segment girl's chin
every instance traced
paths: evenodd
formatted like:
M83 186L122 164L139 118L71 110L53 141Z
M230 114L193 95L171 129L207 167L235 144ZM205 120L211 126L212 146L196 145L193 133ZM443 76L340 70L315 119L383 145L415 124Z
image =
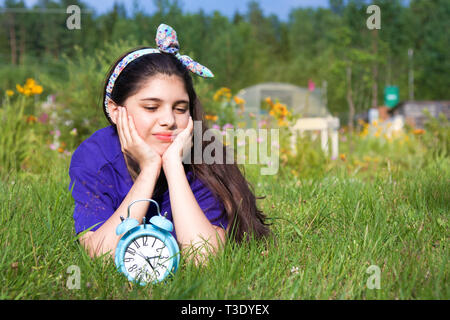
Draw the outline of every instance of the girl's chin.
M157 146L152 146L155 151L156 152L161 156L163 155L168 148L169 146L169 144L161 144Z
M145 140L148 145L157 153L161 156L162 156L167 149L172 143L172 140L171 142L167 142L160 140L153 136L152 136Z

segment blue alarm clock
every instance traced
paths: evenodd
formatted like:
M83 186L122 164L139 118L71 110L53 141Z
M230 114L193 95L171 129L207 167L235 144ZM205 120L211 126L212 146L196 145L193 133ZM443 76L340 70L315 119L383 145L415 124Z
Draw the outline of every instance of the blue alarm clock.
M115 253L115 263L119 271L123 273L130 281L139 283L143 285L150 283L157 283L162 281L175 273L178 267L180 259L179 247L175 239L170 232L173 230L173 223L161 215L158 203L151 199L140 199L132 202L128 207L128 217L125 219L121 217L122 221L115 230L117 235L124 234L119 241ZM147 225L144 216L142 225L135 219L130 217L130 207L135 203L140 201L148 201L156 204L158 215L153 216Z

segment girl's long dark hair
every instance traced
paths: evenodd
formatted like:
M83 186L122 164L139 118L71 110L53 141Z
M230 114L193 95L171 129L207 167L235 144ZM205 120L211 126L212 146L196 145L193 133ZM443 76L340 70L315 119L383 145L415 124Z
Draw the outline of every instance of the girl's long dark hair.
M194 164L191 158L191 164L183 164L186 172L192 170L194 178L199 178L223 203L230 227L228 233L235 241L240 242L251 237L260 238L269 234L270 230L265 220L266 218L263 212L257 208L256 199L262 199L266 197L255 197L252 185L246 180L237 164L236 160L231 164ZM149 78L158 74L179 76L183 81L188 94L190 103L189 108L193 121L202 121L202 136L208 128L204 118L204 111L194 89L190 73L173 54L159 53L143 55L128 64L117 78L111 93L111 98L117 105L122 105L126 99L139 91L141 87ZM154 191L153 198L158 199L168 188L166 178L162 169ZM139 165L125 153L125 161L131 177L135 181L140 171ZM109 78L118 62L129 53L139 48L130 51L118 58L111 68L107 75L103 92L103 102L105 98L106 88ZM103 108L106 117L111 124L116 127L106 112ZM207 143L202 140L202 155ZM222 143L223 149L222 155L226 155L226 147ZM192 148L191 157L194 153ZM197 144L193 140L193 145Z

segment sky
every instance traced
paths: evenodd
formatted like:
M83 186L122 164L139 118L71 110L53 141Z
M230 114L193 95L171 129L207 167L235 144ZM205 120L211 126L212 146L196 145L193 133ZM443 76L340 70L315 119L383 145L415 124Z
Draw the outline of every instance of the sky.
M216 10L231 18L236 11L242 14L247 11L247 4L250 0L180 0L183 12L198 12L202 8L206 14L210 14ZM259 2L264 15L268 15L275 14L280 19L284 21L288 19L289 12L294 8L301 7L310 7L314 8L321 7L328 7L329 0L257 0ZM130 14L133 7L133 0L105 0L101 1L95 0L83 0L83 2L90 6L98 14L102 14L110 11L114 4L114 2L123 3ZM139 4L145 13L151 14L155 11L154 0L139 0ZM38 0L25 0L26 6L30 7L38 3ZM4 0L0 0L2 5Z

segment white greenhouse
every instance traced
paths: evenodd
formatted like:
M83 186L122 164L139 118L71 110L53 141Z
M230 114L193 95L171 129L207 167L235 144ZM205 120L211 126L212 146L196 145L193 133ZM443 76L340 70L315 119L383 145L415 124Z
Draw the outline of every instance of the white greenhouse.
M297 134L303 134L304 131L320 131L322 149L328 154L329 136L331 137L331 158L337 158L338 154L338 139L339 119L331 115L327 108L326 89L326 84L323 89L317 88L311 91L306 88L299 87L291 84L285 83L268 82L254 85L239 91L237 96L245 100L245 107L244 120L249 128L252 122L249 114L253 113L258 122L262 116L267 114L267 111L261 108L266 98L270 97L273 102L278 101L284 104L296 114L300 116L296 124L290 128L292 133L291 140L291 145L294 152L298 152L295 147L296 144ZM313 132L313 140L317 137Z

